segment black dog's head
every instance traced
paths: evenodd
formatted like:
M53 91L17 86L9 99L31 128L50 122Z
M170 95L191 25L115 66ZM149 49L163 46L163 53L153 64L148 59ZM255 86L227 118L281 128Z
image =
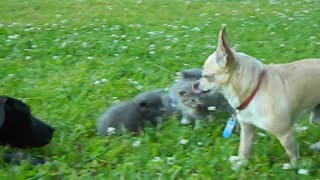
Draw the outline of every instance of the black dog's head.
M0 144L5 145L3 144L8 144L12 146L19 147L39 147L43 146L47 144L51 141L53 135L54 129L50 126L42 122L31 114L31 110L26 104L19 100L9 97L4 96L0 96Z

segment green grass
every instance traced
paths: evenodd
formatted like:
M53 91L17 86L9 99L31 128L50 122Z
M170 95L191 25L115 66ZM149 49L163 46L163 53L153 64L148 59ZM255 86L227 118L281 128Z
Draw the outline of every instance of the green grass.
M298 175L295 170L282 170L282 164L288 162L288 158L278 141L268 134L264 137L257 136L248 169L234 172L227 158L237 153L239 138L236 134L229 139L222 138L221 133L227 118L225 114L219 114L217 121L212 124L203 123L203 128L193 131L191 126L180 126L177 117L168 118L159 131L147 128L144 136L101 137L96 134L95 121L109 105L116 101L129 99L141 91L134 83L130 83L129 79L136 81L146 90L169 87L174 81L176 72L186 68L200 67L209 54L213 52L217 39L217 34L222 24L228 24L229 40L237 49L260 59L265 63L282 63L309 57L320 57L320 19L319 15L320 7L317 0L299 1L288 0L284 1L241 1L233 0L227 1L146 0L142 1L126 0L77 0L41 1L1 0L0 5L0 92L23 100L31 106L33 114L57 128L52 143L42 148L29 150L30 154L45 156L49 162L41 166L30 167L27 162L17 167L0 162L0 179L226 179L230 178L247 179L315 179L320 177L319 155L310 151L307 146L319 139L319 128L309 124L306 116L297 124L310 128L297 135L302 158L301 167L309 170L310 175ZM93 82L106 78L107 82L97 84ZM182 139L187 139L188 143L183 145L178 142ZM136 141L140 141L141 145L137 147L131 145Z

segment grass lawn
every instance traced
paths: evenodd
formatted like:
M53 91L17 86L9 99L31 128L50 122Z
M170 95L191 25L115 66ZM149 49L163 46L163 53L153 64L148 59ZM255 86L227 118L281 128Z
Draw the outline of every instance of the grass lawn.
M256 57L265 63L283 63L307 57L320 57L320 8L318 0L268 0L254 1L220 0L61 0L25 0L0 0L0 92L23 100L31 106L34 115L44 120L56 128L52 143L42 148L27 150L31 155L47 157L48 163L33 167L26 163L19 166L12 166L0 161L0 179L166 179L320 179L320 154L309 151L309 145L320 140L319 127L309 124L305 115L298 123L298 127L304 127L297 136L302 160L299 168L309 170L309 175L298 174L296 170L282 170L282 164L290 161L276 138L262 131L258 131L249 168L232 171L229 157L237 154L239 137L236 133L229 139L222 138L221 134L227 119L226 114L220 113L214 123L202 123L202 129L193 131L191 126L183 126L179 124L178 117L169 117L160 130L146 129L144 136L101 137L96 134L95 125L96 120L108 106L119 100L128 100L141 91L170 87L174 81L176 72L186 68L201 67L205 59L213 52L216 45L218 32L222 24L227 24L230 43L238 50ZM187 140L186 144L179 143L182 139ZM0 147L1 152L10 147Z

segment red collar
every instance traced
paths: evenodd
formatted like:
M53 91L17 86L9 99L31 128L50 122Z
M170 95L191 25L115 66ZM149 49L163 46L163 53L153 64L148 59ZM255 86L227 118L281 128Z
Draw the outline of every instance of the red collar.
M251 94L241 105L236 108L236 109L240 111L241 110L245 109L249 104L256 94L259 89L262 82L263 76L265 75L265 71L262 71L259 77L258 82L258 83L255 88Z

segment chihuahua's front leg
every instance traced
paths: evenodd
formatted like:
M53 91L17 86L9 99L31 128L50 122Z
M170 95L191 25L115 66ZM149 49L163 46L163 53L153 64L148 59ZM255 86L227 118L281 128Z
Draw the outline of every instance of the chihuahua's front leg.
M241 129L240 134L240 144L239 148L238 155L244 165L246 164L249 157L254 139L255 131L256 127L253 125L245 123L240 121L240 125Z
M291 163L291 164L294 168L296 165L297 160L300 158L298 146L296 141L293 128L291 128L285 133L280 134L282 135L277 135L277 137L282 145L286 151L290 159Z

